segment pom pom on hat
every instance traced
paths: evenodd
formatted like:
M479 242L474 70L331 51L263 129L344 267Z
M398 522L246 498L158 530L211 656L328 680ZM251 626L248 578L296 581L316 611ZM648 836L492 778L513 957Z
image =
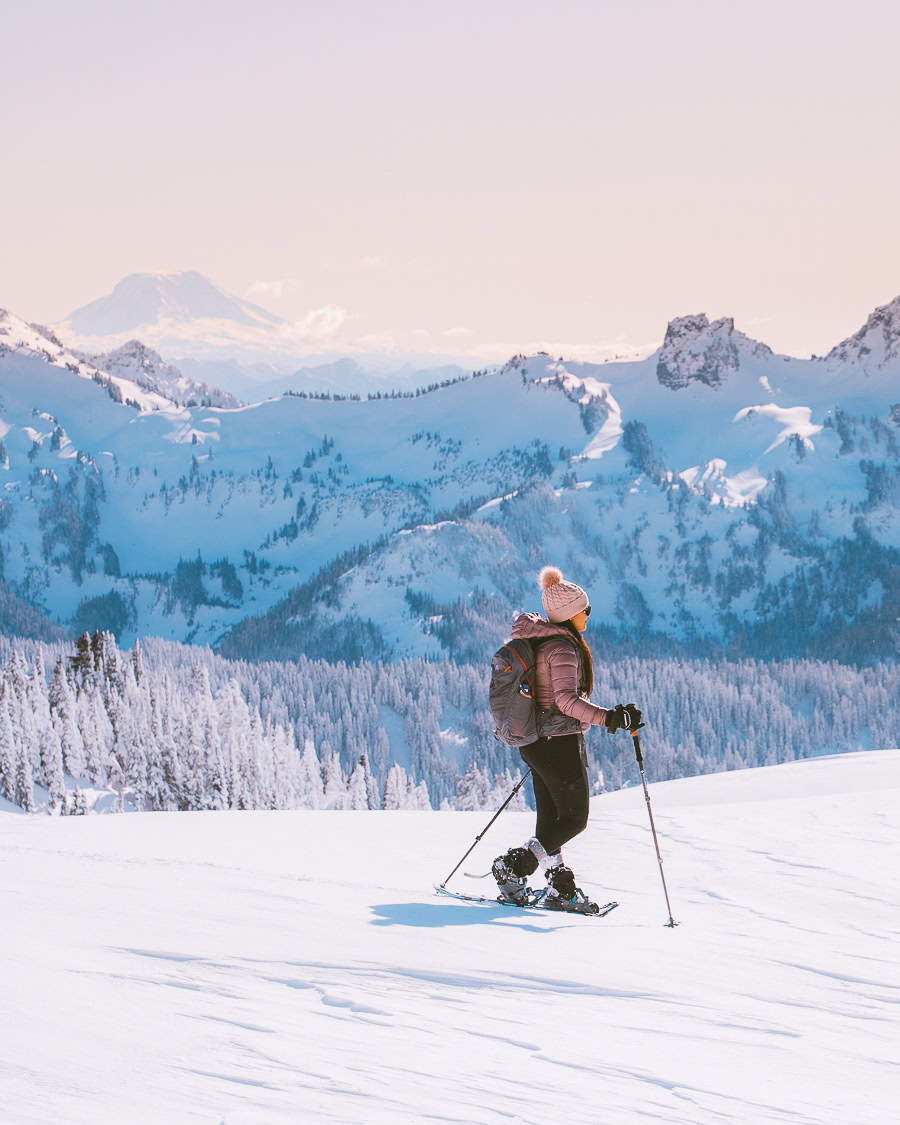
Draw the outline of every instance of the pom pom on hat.
M544 590L555 584L562 583L562 573L557 567L551 566L545 566L540 571L538 577L538 582L541 589Z
M585 592L577 584L564 581L560 569L552 566L546 566L540 570L538 578L539 584L543 591L542 600L547 619L554 623L561 623L570 619L588 607L589 600Z

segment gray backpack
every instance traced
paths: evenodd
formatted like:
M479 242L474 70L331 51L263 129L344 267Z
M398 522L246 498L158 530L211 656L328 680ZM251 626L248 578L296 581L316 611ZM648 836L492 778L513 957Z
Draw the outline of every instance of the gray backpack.
M492 658L489 698L491 711L496 725L495 736L506 745L521 746L537 741L541 736L540 729L543 713L539 712L535 699L536 681L535 675L536 657L536 643L525 639L513 639L500 647Z

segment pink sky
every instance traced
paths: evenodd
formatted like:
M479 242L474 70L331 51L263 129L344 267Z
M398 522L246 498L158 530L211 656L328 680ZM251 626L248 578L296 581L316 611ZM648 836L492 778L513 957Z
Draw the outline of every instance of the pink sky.
M897 115L900 8L883 1L568 0L555 5L527 0L248 3L161 0L142 6L84 2L8 6L3 18L3 167L0 179L0 304L32 320L53 321L106 292L125 274L152 269L193 269L295 321L315 310L332 309L333 343L371 338L422 351L518 350L540 341L555 351L658 344L671 317L696 312L734 316L738 327L784 352L820 354L858 328L870 311L900 293Z

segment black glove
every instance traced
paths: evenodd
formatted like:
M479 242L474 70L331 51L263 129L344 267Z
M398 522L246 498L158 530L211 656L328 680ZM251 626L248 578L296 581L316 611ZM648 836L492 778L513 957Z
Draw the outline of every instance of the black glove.
M625 705L619 704L613 709L607 710L605 725L610 733L621 728L631 731L635 731L642 727L642 713L635 703Z

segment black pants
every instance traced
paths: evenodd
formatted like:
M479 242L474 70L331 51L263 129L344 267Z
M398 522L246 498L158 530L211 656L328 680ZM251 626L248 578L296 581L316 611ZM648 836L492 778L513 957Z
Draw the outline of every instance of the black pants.
M589 812L589 793L586 763L582 735L573 734L538 740L520 748L521 758L531 767L537 814L535 835L548 853L555 854L567 842L583 831L587 824Z

